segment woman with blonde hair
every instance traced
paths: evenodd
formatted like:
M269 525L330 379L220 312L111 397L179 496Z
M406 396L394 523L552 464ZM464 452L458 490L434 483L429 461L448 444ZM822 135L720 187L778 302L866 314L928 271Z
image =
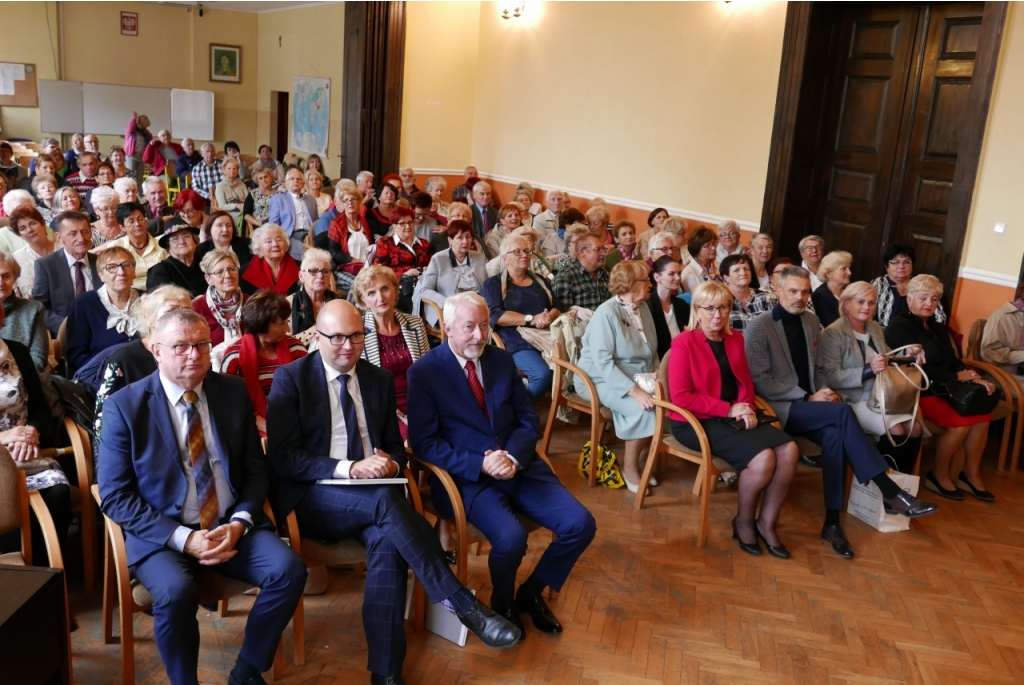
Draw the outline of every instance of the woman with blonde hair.
M442 200L442 195L446 189L447 185L446 181L443 177L437 176L432 176L427 179L424 186L424 191L431 197L432 201L431 212L430 216L440 223L446 225L449 203Z
M224 178L215 187L214 194L219 209L230 213L233 219L237 219L244 208L246 200L249 194L249 189L239 177L240 176L241 162L233 157L225 157L221 164Z
M944 288L935 276L921 274L911 279L907 289L907 310L894 317L885 331L885 341L892 349L915 344L922 348L927 361L922 367L933 385L920 397L920 411L924 418L946 429L938 439L934 463L925 480L925 486L948 499L964 500L966 491L982 501L992 502L996 497L986 490L980 474L980 465L986 443L991 414L961 416L948 401L935 393L947 383L964 382L980 384L992 396L996 386L961 361L948 328L934 317ZM962 449L967 453L963 468L958 474L953 473L954 456Z
M586 220L591 233L600 239L604 245L614 245L614 240L612 234L608 229L610 222L610 214L607 208L599 203L591 206L585 214Z
M654 426L653 397L634 380L638 374L655 374L659 362L657 332L649 308L644 304L651 292L648 267L644 261L622 261L612 269L608 287L611 297L596 309L583 337L578 365L591 378L601 403L612 411L616 435L625 442L622 474L628 490L636 494L640 487L657 486L657 481L653 477L650 483L640 483ZM586 400L590 399L587 388L581 383L576 385L577 392Z
M754 274L758 281L758 288L762 289L768 287L770 283L770 275L767 268L767 264L771 261L773 254L773 240L768 234L762 233L756 233L750 240L747 253L751 260L753 267Z
M308 169L305 173L305 186L304 193L313 198L317 206L318 214L321 215L331 207L333 203L331 196L325 193L321 192L324 184L324 178L321 172L314 169Z
M347 291L351 289L353 280L365 263L372 236L370 227L363 215L363 195L356 187L339 187L337 208L339 212L329 225L327 233L327 250L332 259L333 267L338 270L338 286L343 290Z
M215 347L225 342L230 344L242 336L240 312L247 298L239 286L240 280L240 269L238 254L229 249L218 248L205 253L200 262L200 268L204 274L208 287L205 293L192 300L192 308L205 318L210 328L211 341Z
M812 300L814 304L814 310L823 327L827 327L840 318L839 305L839 299L844 289L850 282L852 274L852 254L845 251L834 251L829 253L821 260L817 274L823 284L812 292Z
M738 511L732 522L733 535L742 551L755 555L762 554L759 539L764 541L771 555L786 560L791 555L776 534L779 515L791 483L799 455L796 444L788 434L770 425L759 425L756 414L754 383L747 364L743 334L731 329L729 316L733 297L728 287L716 281L706 281L693 290L690 329L679 334L673 341L667 372L668 391L673 404L692 413L703 429L714 455L727 462L739 472ZM669 412L672 434L688 449L701 450L696 431L684 416Z
M522 216L525 210L517 203L511 202L502 205L498 211L499 223L491 228L484 238L484 243L487 253L496 257L500 254L500 245L505 238L522 225Z
M250 231L254 230L265 223L269 216L270 200L278 191L273 188L274 173L271 169L260 168L252 172L252 179L258 186L249 191L244 203L242 213Z

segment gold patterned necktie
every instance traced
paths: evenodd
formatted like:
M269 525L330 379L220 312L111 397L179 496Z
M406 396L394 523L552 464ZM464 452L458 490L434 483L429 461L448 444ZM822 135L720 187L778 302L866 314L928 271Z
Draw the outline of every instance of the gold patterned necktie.
M219 518L219 506L214 479L205 442L202 420L198 410L198 394L191 390L183 393L182 398L186 405L189 454L196 486L201 529L210 529L214 528Z

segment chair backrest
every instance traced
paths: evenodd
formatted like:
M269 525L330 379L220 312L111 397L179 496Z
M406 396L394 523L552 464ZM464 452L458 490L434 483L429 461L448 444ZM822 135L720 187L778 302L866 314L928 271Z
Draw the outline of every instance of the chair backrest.
M668 391L667 374L669 359L671 354L671 350L668 350L662 358L660 365L659 364L657 379L659 384L662 385L667 394Z
M0 447L0 534L20 528L22 524L24 512L20 490L20 483L24 477L18 470L14 462L6 448Z
M67 348L67 317L65 317L58 330L57 340L59 347L60 355L58 359L62 358Z
M972 325L968 337L966 359L981 361L980 348L985 326L987 323L987 319L978 319Z

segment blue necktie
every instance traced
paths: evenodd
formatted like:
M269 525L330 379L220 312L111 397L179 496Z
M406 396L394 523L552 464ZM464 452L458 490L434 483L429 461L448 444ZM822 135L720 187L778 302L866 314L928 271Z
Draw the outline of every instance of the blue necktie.
M340 397L342 411L346 427L349 457L349 461L361 461L364 457L364 451L358 424L355 404L348 388L348 384L351 377L346 373L338 378L342 378Z

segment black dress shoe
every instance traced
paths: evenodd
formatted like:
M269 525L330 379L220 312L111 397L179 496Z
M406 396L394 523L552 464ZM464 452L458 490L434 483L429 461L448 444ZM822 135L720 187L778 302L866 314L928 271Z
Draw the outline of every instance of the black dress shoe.
M821 468L821 462L819 457L813 457L809 456L801 455L797 461L801 464L813 468Z
M995 497L993 493L985 490L980 490L975 487L967 477L965 472L961 471L959 475L957 485L963 487L966 491L971 493L976 498L985 502L994 502Z
M444 553L446 562L450 565L454 565L457 564L457 550L455 549L444 551Z
M521 618L519 609L514 602L508 602L496 596L492 595L490 605L493 611L500 616L504 617L519 629L523 637L525 637L525 629Z
M240 681L229 674L228 685L267 685L266 681L262 677L261 675L257 675L245 681Z
M371 677L370 681L371 685L405 685L405 682L401 675L381 676L371 673Z
M528 597L519 592L515 602L520 611L528 612L535 627L542 632L552 634L563 632L563 627L551 611L546 602L540 594Z
M780 559L789 559L790 555L789 551L781 541L779 545L775 546L771 545L762 533L759 527L759 519L755 523L755 535L763 541L770 555Z
M929 489L935 492L941 496L956 501L961 501L965 499L964 492L956 488L951 490L943 487L937 480L933 471L929 471L925 480L925 486Z
M902 491L893 498L883 498L884 509L886 514L900 514L910 518L917 518L926 516L938 511L938 506L934 504L921 500L906 492Z
M836 554L846 559L852 559L854 556L854 552L846 537L841 525L826 525L822 528L821 537L830 543Z
M762 555L762 551L756 536L754 543L747 543L743 542L738 533L735 518L732 521L733 539L737 540L741 550L749 554L756 556Z
M461 615L457 614L459 620L487 646L496 649L502 649L514 646L522 638L522 631L506 618L497 614L478 600L474 600L474 606L466 613Z

